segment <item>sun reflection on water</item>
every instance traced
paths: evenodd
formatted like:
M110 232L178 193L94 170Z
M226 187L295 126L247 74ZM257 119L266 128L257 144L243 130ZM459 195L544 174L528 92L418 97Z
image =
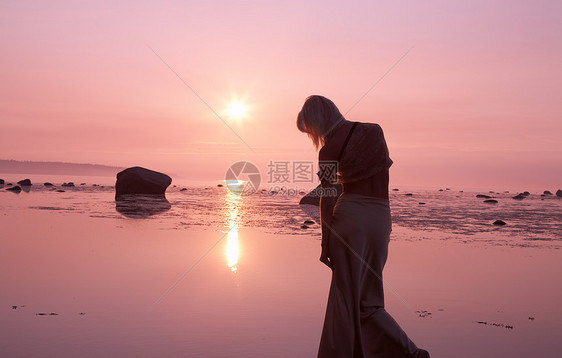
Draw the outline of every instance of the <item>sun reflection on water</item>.
M242 200L241 196L228 192L226 198L226 207L227 225L229 230L227 237L226 254L227 264L231 271L235 273L238 269L239 253L238 231L240 224L240 207Z

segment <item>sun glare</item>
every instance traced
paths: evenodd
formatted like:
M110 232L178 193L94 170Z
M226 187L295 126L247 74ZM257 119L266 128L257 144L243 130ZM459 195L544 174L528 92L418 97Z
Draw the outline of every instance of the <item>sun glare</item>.
M230 104L228 111L230 116L236 119L240 118L244 115L246 110L244 105L239 102L234 102Z

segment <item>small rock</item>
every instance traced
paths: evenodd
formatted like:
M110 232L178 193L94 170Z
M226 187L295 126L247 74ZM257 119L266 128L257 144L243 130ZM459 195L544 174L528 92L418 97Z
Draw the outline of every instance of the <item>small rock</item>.
M406 193L405 196L413 196L413 194L411 193Z
M425 205L427 203L423 202L420 202L417 204L421 205Z
M493 222L493 225L497 225L502 226L507 224L504 221L500 220L495 220L497 221Z
M43 185L46 187L52 187L53 185L53 184L49 182L45 182Z
M181 188L180 191L187 191L187 188Z
M4 185L5 183L4 179L0 179L0 185Z
M498 203L498 201L494 199L488 199L483 201L485 202L483 203L487 203L494 204Z
M59 189L57 190L56 191L56 192L60 192L61 193L65 192L65 190Z
M556 196L558 197L562 197L562 190L558 189L556 192Z
M547 190L542 193L545 195L553 195L552 192L551 192Z
M16 183L20 185L21 186L31 186L32 184L30 180L31 179L23 179L25 180L21 180Z
M445 191L443 189L439 189L439 191Z
M306 225L301 225L301 229L307 229L310 227Z
M12 307L11 305L12 309L17 309L18 308L17 304L16 306L13 305Z
M82 186L86 185L86 183L80 183L81 187Z
M393 191L399 191L399 189L398 188L394 188L394 189L391 190Z
M527 191L526 191L521 194L525 196L527 196L531 194Z
M67 183L63 183L62 186L65 187L73 187L75 186L73 182L69 182Z
M8 186L12 186L14 184L10 183L5 184Z
M511 197L516 200L521 200L525 199L526 196L520 193L521 194L516 194L518 195Z
M217 184L217 187L223 187L223 184Z
M444 189L448 191L452 189L449 188Z
M476 197L479 198L483 198L488 199L492 198L491 196L483 194L477 194Z
M7 191L20 192L21 192L22 188L21 190L21 187L16 185L17 186L10 187L6 189Z
M309 225L314 224L315 222L311 220L306 220L305 219L304 224Z

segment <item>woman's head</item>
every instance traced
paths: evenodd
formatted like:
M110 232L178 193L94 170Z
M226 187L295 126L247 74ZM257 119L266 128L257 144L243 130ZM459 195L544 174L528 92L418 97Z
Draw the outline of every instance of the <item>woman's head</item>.
M316 149L324 144L326 136L329 132L340 121L345 119L337 107L332 101L325 97L317 95L312 95L307 98L297 118L297 128L302 132L307 133L313 142Z

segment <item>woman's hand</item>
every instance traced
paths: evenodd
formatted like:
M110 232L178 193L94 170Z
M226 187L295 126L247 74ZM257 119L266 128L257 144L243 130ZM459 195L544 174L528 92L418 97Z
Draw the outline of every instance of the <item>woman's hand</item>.
M325 246L323 243L320 259L320 261L326 265L331 269L333 268L332 265L331 260L329 254L328 247L327 243Z

